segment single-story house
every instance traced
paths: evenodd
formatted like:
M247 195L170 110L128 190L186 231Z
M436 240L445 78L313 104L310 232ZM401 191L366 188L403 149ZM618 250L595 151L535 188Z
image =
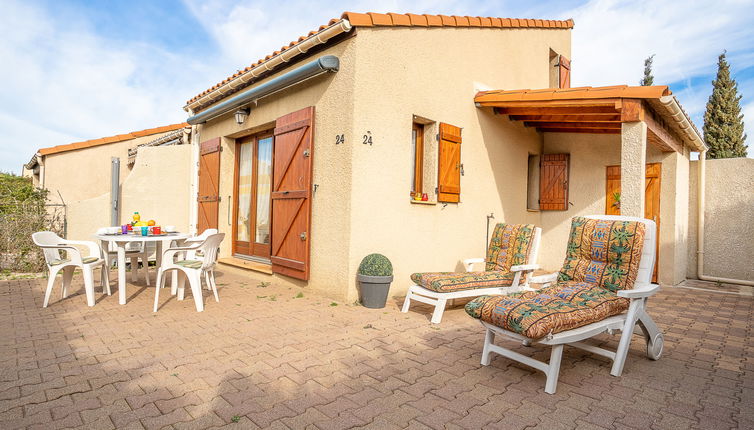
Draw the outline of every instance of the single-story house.
M63 208L66 224L66 237L78 239L90 239L98 227L122 224L130 220L134 211L140 211L146 219L152 218L185 230L190 228L191 195L190 164L191 157L190 128L186 122L100 138L39 149L24 167L24 174L31 177L34 185L48 190L48 199L55 209ZM117 182L117 194L112 194L113 177ZM112 223L113 216L117 217L118 223ZM166 175L174 179L165 181Z
M561 264L571 216L590 213L620 213L653 218L660 224L658 280L674 285L686 277L690 153L705 149L701 136L666 86L634 87L570 88L572 21L489 18L435 15L347 13L285 46L189 100L184 108L189 113L199 157L198 227L214 227L227 234L220 260L271 274L277 278L349 300L356 298L355 275L361 258L376 251L392 259L396 278L392 294L404 293L413 271L461 270L460 259L484 255L488 222L534 223L544 229L540 264L554 270Z

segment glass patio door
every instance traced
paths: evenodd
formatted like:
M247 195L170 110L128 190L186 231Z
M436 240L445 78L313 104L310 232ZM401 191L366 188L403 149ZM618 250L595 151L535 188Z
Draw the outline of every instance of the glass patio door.
M234 254L241 256L269 259L270 255L271 199L272 178L273 136L268 133L241 139L237 142L236 161L236 180L235 219L233 249Z

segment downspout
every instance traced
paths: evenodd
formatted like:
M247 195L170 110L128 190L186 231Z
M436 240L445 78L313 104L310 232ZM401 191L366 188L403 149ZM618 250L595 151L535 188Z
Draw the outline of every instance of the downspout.
M698 190L697 245L697 275L698 279L708 281L754 286L754 281L741 280L709 276L703 274L704 266L704 232L705 222L705 194L706 182L705 174L706 168L705 163L707 148L699 153L698 178Z
M191 144L191 183L190 190L189 225L190 233L195 235L200 233L196 230L198 229L198 183L200 148L200 136L199 127L196 125L192 125L191 128L189 140ZM193 111L188 112L193 115Z

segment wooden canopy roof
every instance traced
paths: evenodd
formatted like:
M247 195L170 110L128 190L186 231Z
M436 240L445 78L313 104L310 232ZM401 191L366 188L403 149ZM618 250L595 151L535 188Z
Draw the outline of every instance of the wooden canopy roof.
M674 151L683 152L683 140L676 129L672 113L661 112L663 104L656 102L672 94L667 86L623 86L504 91L500 90L479 92L475 97L475 102L478 107L493 107L496 113L508 115L511 120L523 122L526 127L533 127L542 132L588 133L599 134L620 134L622 122L644 121L648 128L648 141L658 146L664 151Z

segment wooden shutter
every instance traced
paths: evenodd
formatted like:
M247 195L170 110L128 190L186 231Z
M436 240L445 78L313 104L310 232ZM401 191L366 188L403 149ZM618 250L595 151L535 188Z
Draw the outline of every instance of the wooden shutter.
M570 88L571 86L570 84L571 66L570 60L560 54L559 59L559 88Z
M438 169L438 202L460 202L461 155L461 128L444 123L440 123L439 130Z
M220 154L221 150L220 137L200 143L200 147L198 200L198 220L197 231L200 233L209 228L218 228L218 213L220 197L219 190Z
M286 115L277 119L274 134L272 205L271 259L273 272L305 280L309 280L311 199L312 185L312 160L314 107L309 107Z
M568 206L568 200L569 154L543 154L541 159L540 178L540 210L567 210Z

